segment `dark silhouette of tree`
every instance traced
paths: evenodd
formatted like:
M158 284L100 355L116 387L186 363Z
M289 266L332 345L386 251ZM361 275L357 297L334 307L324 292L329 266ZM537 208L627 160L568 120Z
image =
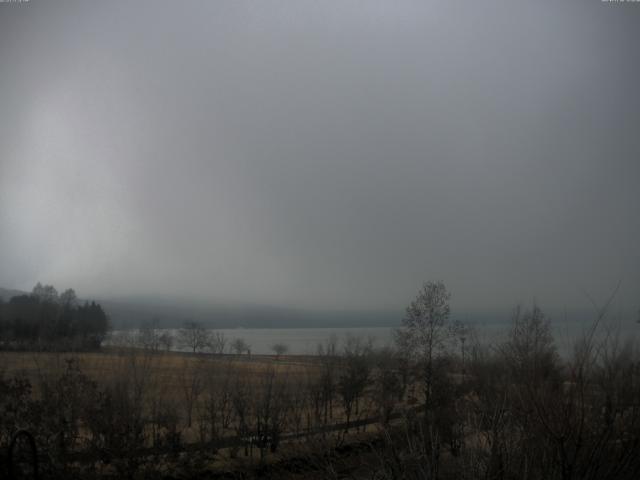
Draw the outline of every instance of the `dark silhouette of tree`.
M159 318L154 318L149 321L143 322L138 330L137 335L136 342L139 347L155 352L159 351L161 344L161 334L159 330Z
M72 289L66 289L59 297L59 301L60 305L64 308L72 309L77 307L78 301L75 291Z
M421 364L423 369L422 380L425 399L425 406L428 410L432 395L434 359L444 352L447 342L453 335L449 324L450 308L449 303L450 295L443 282L426 282L416 297L407 308L405 317L402 322L402 328L398 330L396 338L399 350L405 353Z
M43 286L39 281L32 291L32 296L36 297L40 302L45 303L57 303L59 299L57 290L51 285L47 285Z
M372 348L370 344L364 344L358 337L349 337L346 343L342 360L338 382L338 391L341 397L346 418L346 428L348 431L353 414L359 415L359 401L370 381L371 372L370 355Z
M276 359L279 360L281 356L288 352L288 347L286 344L280 343L276 343L271 347L272 351L276 354Z
M211 336L211 342L210 346L212 353L220 355L224 353L227 343L227 339L223 332L214 332Z
M211 342L209 331L202 326L199 322L189 320L184 323L183 327L179 332L178 336L179 343L182 347L187 348L194 353L200 352L210 346Z
M250 347L246 342L245 340L241 338L237 338L232 342L231 347L236 353L237 355L241 355L242 354L249 351Z
M407 308L405 317L402 322L402 328L397 331L396 339L399 350L413 360L421 372L420 378L423 389L424 407L423 427L426 442L425 446L428 460L427 464L430 477L437 478L440 466L440 454L444 431L448 430L450 416L447 409L449 399L450 383L446 375L444 357L449 342L455 334L449 322L450 310L449 301L451 296L443 282L426 282L416 297Z

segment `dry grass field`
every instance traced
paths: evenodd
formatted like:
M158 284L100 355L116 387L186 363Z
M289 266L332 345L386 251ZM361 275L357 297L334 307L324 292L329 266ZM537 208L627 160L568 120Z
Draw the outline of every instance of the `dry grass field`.
M133 369L144 369L151 376L161 380L166 389L175 388L186 371L198 369L221 371L233 369L250 378L258 376L271 368L278 373L294 377L306 374L309 367L315 365L311 357L283 357L277 361L273 356L252 355L254 356L192 354L179 352L147 353L138 349L105 349L99 352L30 352L0 351L0 373L9 376L25 376L35 384L44 377L59 375L66 369L69 361L73 359L84 373L94 380L99 382L128 373Z
M144 390L144 397L151 402L160 401L174 405L180 417L184 416L185 404L193 398L193 414L197 418L200 401L210 392L220 393L223 389L227 393L240 382L252 390L258 388L268 374L273 375L279 382L289 385L299 385L317 372L317 364L309 357L282 357L277 360L273 356L221 355L195 354L176 352L149 353L139 349L106 349L100 352L18 352L0 351L0 377L24 377L30 381L35 397L39 394L42 384L56 381L73 365L83 374L96 383L98 387L109 386L124 382L133 385L133 389ZM185 432L187 437L193 436L192 428L188 427Z

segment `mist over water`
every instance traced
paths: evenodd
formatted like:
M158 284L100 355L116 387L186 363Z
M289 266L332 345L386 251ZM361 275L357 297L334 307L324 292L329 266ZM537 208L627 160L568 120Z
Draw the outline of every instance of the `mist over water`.
M237 339L243 339L249 346L252 355L274 355L273 346L282 343L288 347L287 355L317 355L319 345L326 346L327 342L331 341L336 343L338 351L341 351L349 337L358 338L365 342L370 342L374 349L395 348L395 332L398 327L350 327L344 328L333 327L329 328L250 328L212 329L211 331L223 334L227 340L227 353L231 353L230 344ZM554 321L550 324L556 347L561 357L567 359L573 354L576 343L588 334L593 324L592 318L586 321L574 318ZM466 347L470 348L475 342L493 349L507 340L511 325L507 319L493 322L469 323L473 330L468 336ZM621 348L627 342L634 342L640 332L640 324L634 322L604 319L596 333L595 340L600 341L607 335L617 337ZM129 335L135 335L135 331L114 331L104 344L118 346L127 343L123 340ZM174 339L178 338L178 329L160 329L159 332L169 332ZM188 348L175 344L171 350L189 352ZM453 350L461 348L459 344Z

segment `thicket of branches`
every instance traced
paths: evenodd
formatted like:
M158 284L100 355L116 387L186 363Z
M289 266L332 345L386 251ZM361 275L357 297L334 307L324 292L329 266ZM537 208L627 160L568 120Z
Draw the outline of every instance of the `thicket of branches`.
M534 305L529 309L515 308L506 340L495 345L482 345L477 340L470 342L466 364L462 365L454 345L468 339L470 331L449 323L448 294L442 283L427 283L409 308L398 340L410 357L416 380L423 390L424 415L405 418L398 426L385 430L383 444L375 449L379 468L372 478L391 479L479 478L490 479L631 479L640 477L640 457L637 453L640 446L640 353L634 340L621 338L619 332L604 325L609 303L596 311L584 335L576 340L573 354L565 358L559 357L549 321L538 306Z

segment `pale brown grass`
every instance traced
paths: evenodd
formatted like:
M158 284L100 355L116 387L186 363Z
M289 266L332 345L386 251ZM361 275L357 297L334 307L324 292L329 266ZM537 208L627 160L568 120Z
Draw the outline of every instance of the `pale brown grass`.
M278 360L270 356L239 357L234 355L216 356L204 354L191 354L176 352L150 353L142 351L121 349L96 352L0 352L0 374L6 377L23 376L30 380L35 388L42 381L57 377L64 373L70 360L76 361L82 373L100 385L127 376L139 373L167 392L175 391L178 395L184 383L184 377L200 368L222 377L228 369L246 379L256 380L269 370L273 369L279 375L285 375L288 379L300 378L308 372L309 361L285 359Z

